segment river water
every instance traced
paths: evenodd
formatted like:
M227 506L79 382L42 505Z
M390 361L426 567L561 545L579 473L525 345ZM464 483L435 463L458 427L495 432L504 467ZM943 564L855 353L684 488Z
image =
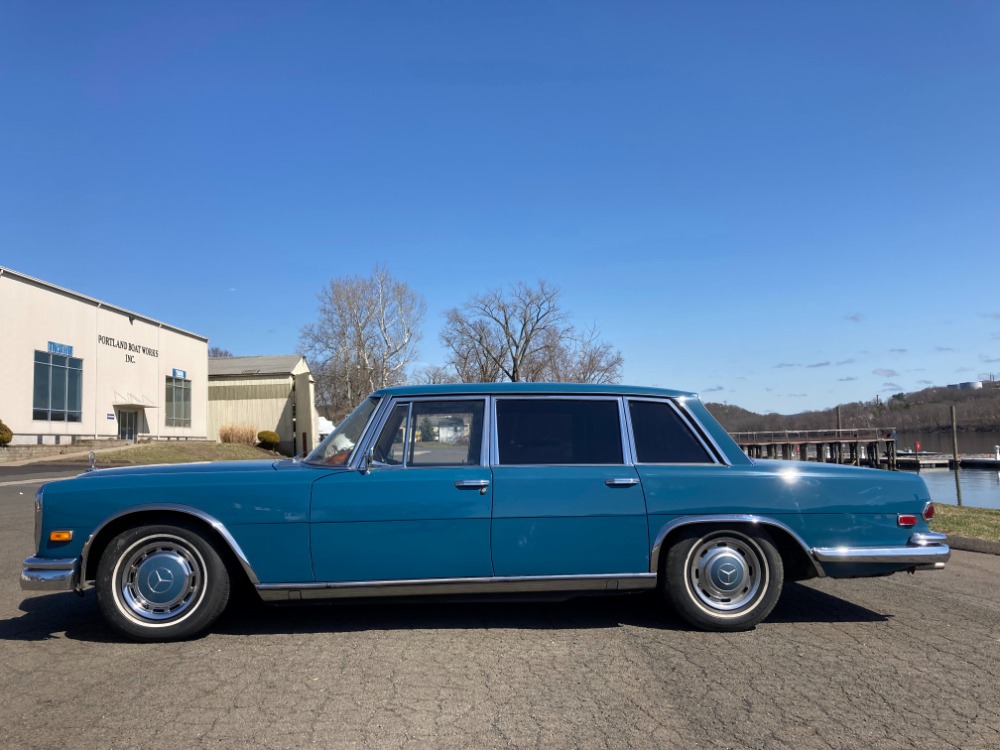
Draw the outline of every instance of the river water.
M967 506L1000 509L1000 472L990 469L974 469L964 468L960 471L963 505ZM956 505L956 487L954 470L943 469L923 469L918 473L926 482L933 502Z
M1000 509L1000 472L990 469L980 469L962 468L960 474L963 504L969 506ZM939 452L951 456L953 452L952 435L950 431L927 433L908 433L900 432L897 436L897 450L916 449L918 442L922 451ZM919 473L928 485L932 499L938 503L955 504L957 495L954 470L943 469L922 469ZM995 454L996 446L1000 444L1000 432L958 432L958 454Z

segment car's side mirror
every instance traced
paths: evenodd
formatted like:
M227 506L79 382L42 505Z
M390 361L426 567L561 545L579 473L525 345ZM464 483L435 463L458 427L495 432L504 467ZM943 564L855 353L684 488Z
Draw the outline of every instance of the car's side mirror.
M361 474L366 475L370 473L372 464L374 460L374 446L371 446L363 455L361 467Z

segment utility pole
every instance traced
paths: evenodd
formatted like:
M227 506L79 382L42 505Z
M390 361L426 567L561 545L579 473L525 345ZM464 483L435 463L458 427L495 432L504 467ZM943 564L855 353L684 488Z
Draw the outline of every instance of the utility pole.
M953 453L957 501L957 506L962 506L962 492L960 482L960 465L958 449L957 428L956 409L953 404L950 409L952 425L953 449Z

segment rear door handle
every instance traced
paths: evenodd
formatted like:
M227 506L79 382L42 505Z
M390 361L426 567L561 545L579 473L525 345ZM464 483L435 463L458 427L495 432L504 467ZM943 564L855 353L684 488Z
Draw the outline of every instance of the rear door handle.
M609 487L615 488L626 487L631 487L640 483L638 479L634 478L611 478L605 480L605 484Z
M461 480L455 481L454 486L459 489L477 489L484 490L489 486L490 482L489 480L477 479L479 480Z

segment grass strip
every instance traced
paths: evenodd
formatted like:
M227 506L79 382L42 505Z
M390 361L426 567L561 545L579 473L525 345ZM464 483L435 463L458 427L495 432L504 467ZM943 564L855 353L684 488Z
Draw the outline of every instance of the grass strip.
M1000 510L965 506L961 507L939 503L935 503L935 516L931 523L931 527L933 531L966 537L991 541L1000 541Z

